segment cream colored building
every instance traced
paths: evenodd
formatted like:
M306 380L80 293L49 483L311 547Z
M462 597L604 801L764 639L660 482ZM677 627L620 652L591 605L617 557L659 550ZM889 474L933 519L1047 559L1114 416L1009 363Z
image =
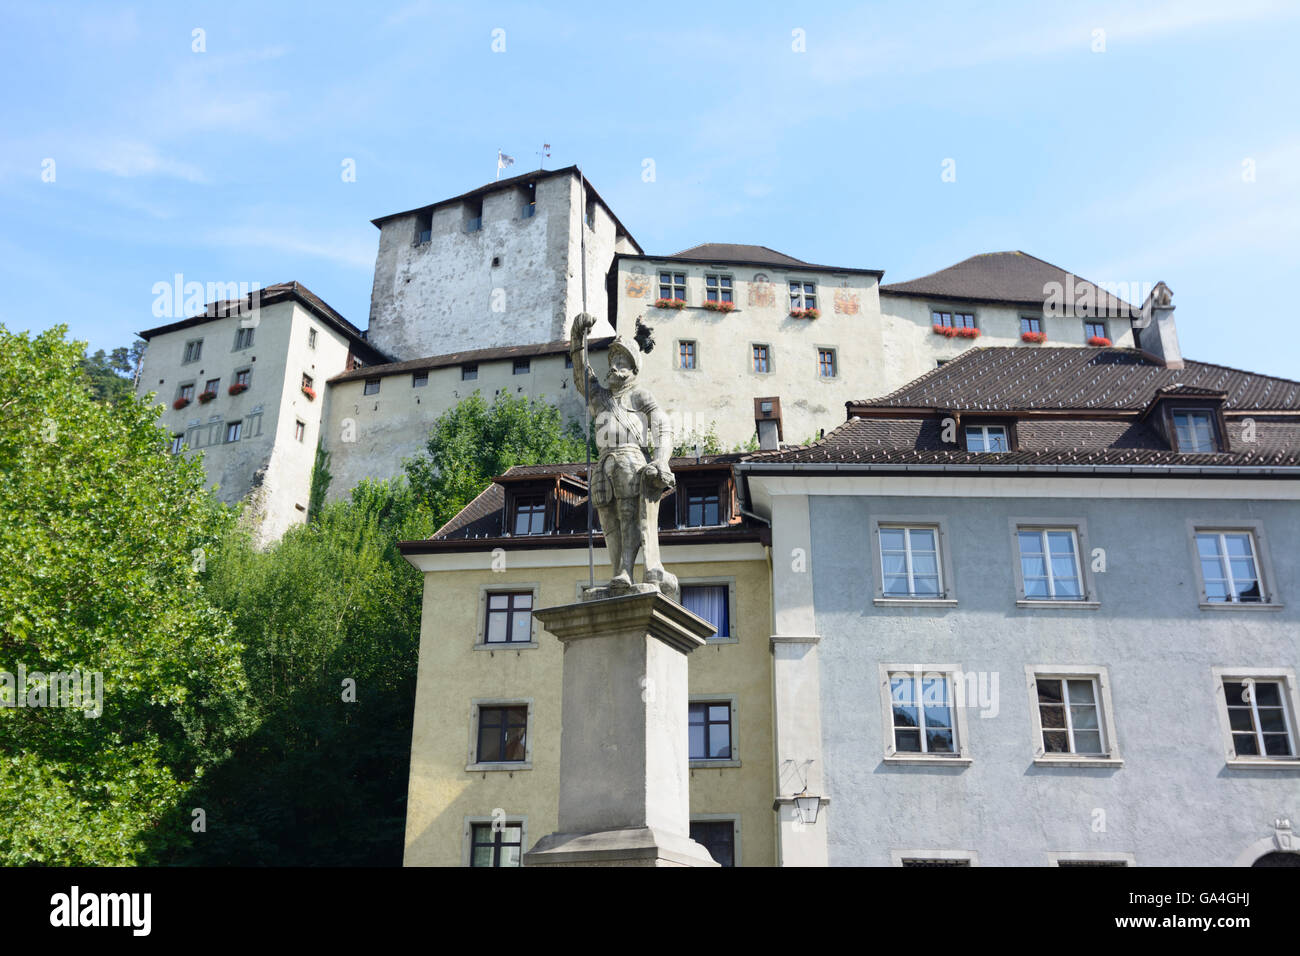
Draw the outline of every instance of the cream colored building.
M361 480L400 476L404 460L422 452L435 420L469 395L528 397L550 402L572 423L585 414L572 380L565 337L572 317L584 307L597 316L594 368L603 374L603 345L614 332L633 337L640 321L650 328L654 347L644 355L641 380L666 408L677 444L703 443L712 434L723 450L803 443L844 422L847 403L888 393L975 345L1040 348L1022 337L1027 330L1051 344L1084 347L1097 331L1116 346L1139 346L1159 357L1178 353L1174 328L1150 330L1144 343L1136 327L1146 322L1130 305L1057 267L1020 251L979 255L919 279L882 286L880 269L816 265L762 246L710 243L667 256L648 256L575 167L518 175L439 202L374 220L379 236L368 331L362 332L297 282L262 290L258 328L245 329L216 302L201 315L150 330L139 385L167 406L163 424L192 450L203 449L209 478L232 504L251 495L261 541L271 541L305 517L318 446L329 464L328 500L344 499ZM240 373L253 376L247 392L230 396L227 385ZM217 397L202 405L196 398L210 379L219 382ZM194 389L190 405L170 408L184 386ZM202 339L202 359L188 361L187 349ZM312 376L316 398L303 394L302 375Z
M530 609L574 603L588 578L585 520L585 465L513 468L429 541L402 544L407 559L424 572L425 584L411 760L405 858L406 865L511 865L542 836L557 829L563 646L533 619ZM727 461L676 459L679 494L698 502L713 495L714 511L694 512L669 497L664 525L708 519L714 523L662 530L662 556L687 591L684 601L706 602L723 633L689 656L689 693L695 717L707 723L707 739L698 722L692 740L690 795L693 835L738 866L776 865L775 774L771 680L769 562L766 528L743 519L733 507L734 487ZM524 731L513 754L498 747L495 728L515 718ZM497 604L518 602L518 615L504 620ZM609 564L597 535L596 573ZM535 534L505 534L526 526ZM535 518L534 503L544 506L543 517Z

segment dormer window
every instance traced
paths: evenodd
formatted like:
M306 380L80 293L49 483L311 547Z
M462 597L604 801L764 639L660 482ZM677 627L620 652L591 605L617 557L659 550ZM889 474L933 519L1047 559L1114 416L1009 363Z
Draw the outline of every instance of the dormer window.
M1196 410L1184 409L1173 411L1172 415L1177 451L1184 454L1213 453L1219 451L1213 413L1207 410Z
M546 496L541 494L516 496L514 500L514 511L512 521L512 533L516 535L528 535L545 533L546 517Z
M688 486L686 493L686 525L692 527L696 527L716 525L720 523L720 497L718 484Z
M966 451L971 452L1005 452L1011 450L1008 428L1004 425L966 425L964 431L966 443Z

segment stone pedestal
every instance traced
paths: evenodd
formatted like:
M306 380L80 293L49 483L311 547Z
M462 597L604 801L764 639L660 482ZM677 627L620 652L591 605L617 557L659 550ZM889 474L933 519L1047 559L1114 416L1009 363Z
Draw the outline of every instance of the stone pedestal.
M558 832L542 838L524 857L525 866L717 866L705 849L689 838L688 693L686 655L714 633L712 625L655 591L603 598L534 611L536 618L564 644Z

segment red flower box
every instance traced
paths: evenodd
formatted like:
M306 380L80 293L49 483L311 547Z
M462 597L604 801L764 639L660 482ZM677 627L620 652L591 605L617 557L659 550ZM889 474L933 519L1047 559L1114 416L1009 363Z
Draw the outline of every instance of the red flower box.
M660 298L655 301L655 306L659 308L664 308L681 309L685 307L686 303L684 299L668 298Z
M214 391L205 391L198 396L199 403L206 404L217 398L217 393Z
M1092 346L1103 347L1109 347L1112 343L1108 338L1100 336L1093 336L1088 339L1088 344Z
M191 403L191 400L187 398L177 398L174 402L172 407L177 410L183 409Z
M702 306L705 310L727 313L732 312L736 310L736 306L733 302L711 301L705 301Z
M238 383L234 383L228 387L228 394L233 396L241 394L249 388L248 384Z
M1038 344L1044 343L1047 339L1046 333L1042 332L1023 332L1020 339L1025 343Z
M816 308L792 308L789 313L791 317L796 318L816 319L820 317L820 311Z
M970 327L960 327L944 326L940 324L934 324L932 327L935 334L950 338L961 338L974 339L979 337L981 333L978 328Z
M301 390L304 395L310 400L314 400L316 397L316 393L314 389L309 387L304 386Z

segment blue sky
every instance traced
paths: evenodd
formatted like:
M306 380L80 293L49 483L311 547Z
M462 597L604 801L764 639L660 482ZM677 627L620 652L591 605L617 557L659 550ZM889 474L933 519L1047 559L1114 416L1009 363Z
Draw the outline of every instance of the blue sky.
M0 15L0 276L5 285L0 321L13 329L41 329L62 321L93 347L113 348L154 324L152 286L181 272L187 280L270 284L296 278L364 328L378 234L369 219L454 195L493 179L498 147L517 158L512 174L536 167L542 142L553 144L549 168L577 162L645 249L662 254L711 240L764 244L809 261L887 270L885 282L914 278L979 252L1020 248L1098 282L1166 282L1174 289L1182 349L1187 357L1300 379L1300 327L1288 298L1300 277L1300 5L1279 2L826 4L815 10L734 4L579 5L415 3L4 4ZM955 160L956 182L941 179L945 159ZM342 165L355 160L356 182L343 182ZM646 158L655 160L654 182L641 178ZM194 52L193 30L201 28L206 52ZM41 179L46 159L54 159L54 182ZM504 30L504 52L491 49L497 29Z

